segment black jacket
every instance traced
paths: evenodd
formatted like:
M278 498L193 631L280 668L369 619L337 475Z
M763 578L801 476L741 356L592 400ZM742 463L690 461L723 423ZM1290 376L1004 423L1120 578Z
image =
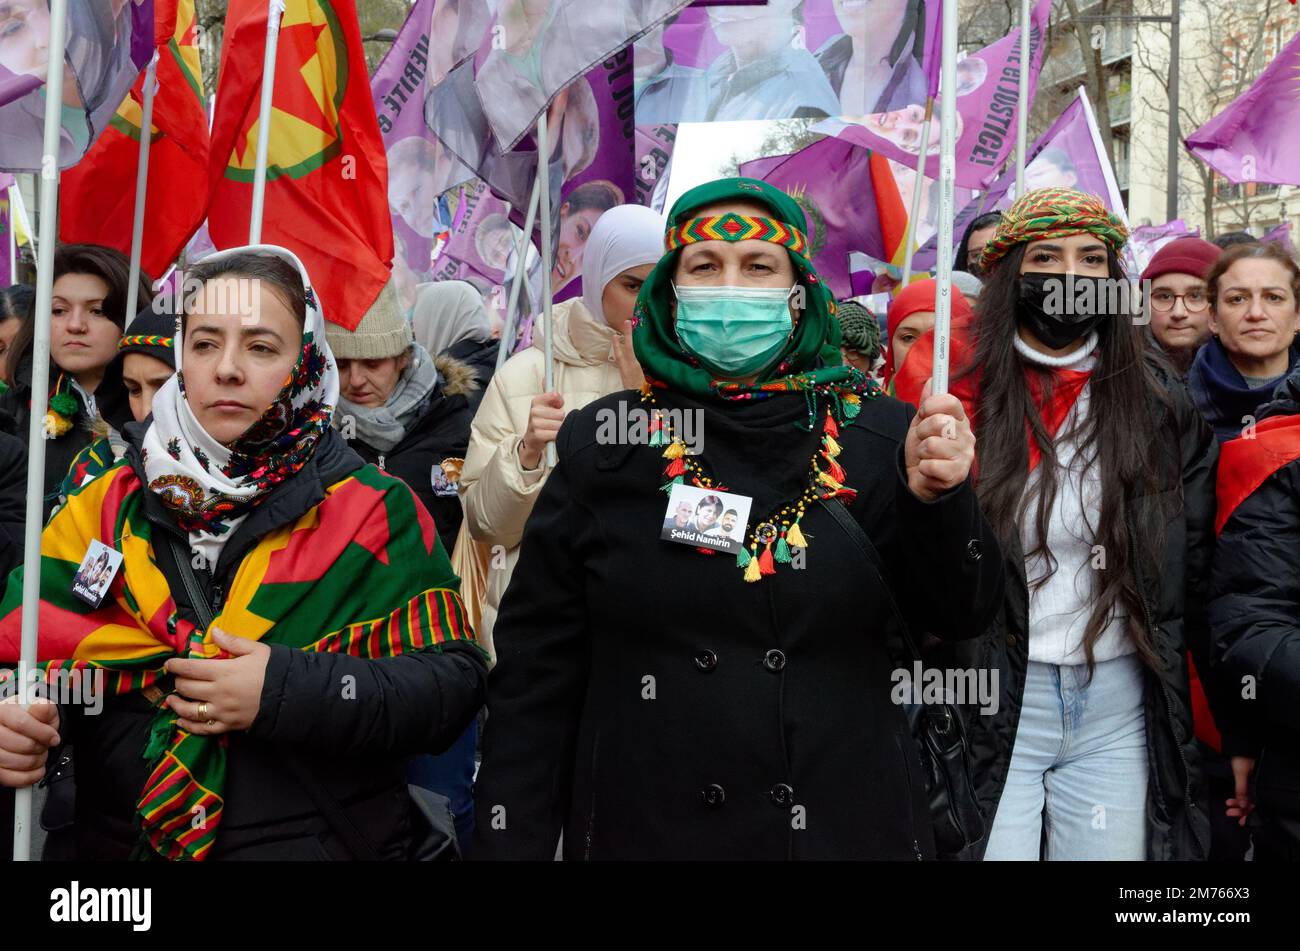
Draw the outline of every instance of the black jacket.
M1215 482L1218 451L1212 431L1196 412L1185 386L1164 369L1156 371L1172 405L1167 410L1153 398L1151 412L1157 416L1156 432L1169 434L1170 440L1153 448L1162 463L1162 490L1137 500L1137 517L1130 516L1130 533L1137 536L1143 524L1160 512L1165 520L1164 553L1159 565L1137 560L1137 579L1161 668L1146 672L1145 718L1149 765L1147 806L1148 860L1204 860L1209 844L1209 821L1199 754L1194 740L1186 652L1190 649L1201 671L1209 666L1209 636L1205 601L1214 542ZM978 794L990 828L1007 776L1021 712L1028 659L1028 593L1023 553L1018 544L1007 549L1007 600L994 625L978 640L938 648L930 660L940 666L991 668L998 673L1001 694L996 712L985 716L969 706L964 710ZM1224 705L1211 695L1216 715ZM983 854L983 844L974 850L974 858Z
M410 827L404 757L417 752L441 752L457 739L482 705L487 667L474 647L453 642L431 650L376 660L272 646L258 716L247 732L230 734L224 812L212 859L346 859L352 857L284 761L291 751L343 807L352 822L383 858L404 858ZM148 765L140 756L148 739L153 709L139 692L108 700L99 716L86 716L64 707L63 736L76 747L76 831L80 859L125 859L136 841L135 803L148 777ZM197 573L217 606L242 558L264 533L291 522L324 499L325 489L363 464L333 431L326 433L308 464L252 511L224 547L213 577L201 570ZM155 544L181 618L197 620L172 565L169 545ZM145 514L157 532L180 534L154 494L145 494ZM144 430L138 423L126 426L132 464L140 471L139 443ZM346 675L356 677L356 698L343 700L338 685Z
M12 569L22 563L24 554L26 505L27 454L25 444L15 436L0 431L0 582L7 578Z
M1210 617L1214 638L1212 677L1226 694L1232 695L1236 712L1242 719L1243 743L1227 751L1257 757L1252 793L1257 807L1250 823L1271 852L1300 862L1300 459L1280 467L1231 513L1220 532L1211 585ZM1295 370L1278 390L1278 399L1261 409L1259 418L1300 415L1300 370Z
M92 428L94 422L87 414L78 396L78 410L72 429L58 438L45 440L45 461L43 487L43 522L48 521L53 507L58 501L60 487L77 455L96 438ZM15 383L0 395L0 430L16 437L24 448L24 468L26 464L25 453L29 436L31 389L31 358L20 363Z
M365 443L358 435L348 443L368 463L372 463L406 482L424 504L433 518L441 542L449 555L453 551L463 517L463 510L453 480L449 480L440 465L445 460L456 460L454 471L457 476L466 455L473 413L467 398L475 392L472 371L463 365L455 366L443 356L435 361L442 380L434 390L424 413L398 445L386 452L381 452Z
M808 542L805 566L784 565L758 583L745 583L734 557L659 540L667 506L660 448L598 442L598 415L636 396L625 392L600 399L568 416L558 436L558 461L533 509L494 632L499 662L491 677L483 762L476 786L477 828L474 858L551 859L561 830L567 859L762 859L867 858L913 860L934 855L918 754L901 709L890 698L899 628L888 605L891 595L911 625L953 638L973 637L986 627L1001 600L1002 574L999 550L967 484L926 505L907 490L899 450L913 410L889 397L865 402L859 418L841 429L842 463L858 496L850 508L888 565L886 582L827 511L815 506L800 523ZM807 412L801 397L704 409L704 457L718 480L755 497L753 517L760 517L801 492L819 433L802 433L792 423ZM670 393L664 406L697 406Z

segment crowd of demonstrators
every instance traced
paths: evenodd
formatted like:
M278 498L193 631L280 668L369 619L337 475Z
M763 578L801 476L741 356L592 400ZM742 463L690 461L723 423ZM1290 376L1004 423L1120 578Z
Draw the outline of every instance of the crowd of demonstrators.
M1039 189L966 227L951 281L951 394L930 396L938 284L922 278L897 291L882 321L856 301L834 302L807 255L805 215L789 196L756 180L726 179L688 191L664 218L643 206L617 206L589 218L580 296L553 307L553 385L548 391L543 335L495 371L499 343L478 290L459 281L420 284L408 319L389 284L351 331L326 320L300 261L282 248L219 251L190 272L184 299L153 299L142 277L139 314L126 326L128 259L109 248L70 244L55 251L41 571L42 661L96 664L111 680L105 710L0 702L0 818L18 787L77 768L75 781L52 783L48 802L67 812L46 858L430 858L452 840L475 859L624 858L1300 859L1300 546L1300 267L1283 248L1239 233L1167 243L1141 273L1148 322L1107 305L1106 282L1121 281L1126 229L1097 198L1068 188ZM987 829L958 856L935 835L915 727L891 693L915 636L928 667L992 672L997 703L962 703L969 765ZM31 287L0 288L0 573L0 668L18 660L34 301ZM98 605L72 592L96 543L122 556ZM1094 286L1096 308L1064 313L1050 303L1054 285ZM739 240L719 225L730 214L769 221L768 239ZM241 328L241 297L233 282L258 286L257 321ZM610 441L609 415L632 423ZM708 624L682 605L711 604Z
M641 387L642 374L630 349L633 304L650 269L663 256L661 217L645 207L626 205L613 208L598 219L587 242L583 265L583 295L554 306L552 344L554 358L552 388L547 390L544 338L535 334L532 347L511 357L492 378L471 428L468 451L459 486L469 534L474 540L505 552L488 574L479 630L480 641L494 654L494 631L498 609L518 559L524 527L551 472L543 464L546 443L553 442L566 414L610 393Z
M113 680L99 716L72 706L0 704L0 785L24 786L41 779L50 748L70 741L77 749L75 852L81 858L121 859L144 853L167 858L402 858L429 845L405 776L408 756L444 749L462 734L483 703L487 661L465 621L453 574L428 513L407 484L364 462L331 426L340 381L311 282L292 253L260 246L215 253L190 273L200 286L185 302L174 376L155 393L148 424L126 423L127 461L74 492L43 531L41 569L42 661L93 661ZM66 579L94 541L118 551L123 558L114 591L96 607L71 596ZM17 660L21 574L13 574L0 609L0 663ZM257 320L245 326L237 281L258 287Z
M479 825L473 850L479 857L550 859L562 832L568 859L927 858L936 850L904 709L890 700L891 645L906 625L947 638L976 637L1001 602L1001 557L967 480L975 445L959 402L934 396L915 415L839 358L832 300L804 253L804 215L786 193L753 179L728 179L688 190L668 215L667 247L638 296L634 351L649 383L637 405L656 417L664 448L600 439L601 415L625 412L629 393L612 393L568 415L556 436L559 461L537 497L494 629L496 656L476 799L482 815L502 809L509 822ZM752 517L740 557L659 540L670 488L690 477L696 484L750 497ZM718 223L733 214L763 219L771 239L734 240ZM705 438L698 454L685 455L685 414L701 417ZM715 623L692 622L689 606L708 604ZM792 568L790 546L808 546L807 564ZM872 618L880 627L868 637L853 618ZM934 598L929 579L944 578L945 598Z
M128 259L118 251L94 245L65 245L55 249L50 326L49 407L44 423L47 439L43 513L46 520L59 498L59 489L75 457L95 439L94 427L97 411L94 394L115 354L125 327L130 268ZM6 354L4 376L9 388L0 396L0 428L27 444L29 436L34 310L29 307ZM153 299L147 278L141 276L138 291L140 303L147 304Z

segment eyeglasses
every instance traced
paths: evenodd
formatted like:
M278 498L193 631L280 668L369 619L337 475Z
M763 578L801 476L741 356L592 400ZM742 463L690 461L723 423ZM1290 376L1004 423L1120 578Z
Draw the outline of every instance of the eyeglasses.
M1203 289L1195 289L1183 294L1175 294L1167 290L1156 290L1150 296L1150 302L1152 309L1158 312L1165 313L1172 311L1177 300L1182 298L1185 309L1190 313L1198 313L1205 310L1209 305L1207 292Z

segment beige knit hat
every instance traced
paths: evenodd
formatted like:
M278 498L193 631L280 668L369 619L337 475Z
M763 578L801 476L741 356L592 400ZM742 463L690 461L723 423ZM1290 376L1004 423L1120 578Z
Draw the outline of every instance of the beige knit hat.
M414 339L411 325L402 314L394 283L390 279L353 331L348 331L333 323L327 324L326 336L330 348L337 359L378 359L400 356L406 352Z

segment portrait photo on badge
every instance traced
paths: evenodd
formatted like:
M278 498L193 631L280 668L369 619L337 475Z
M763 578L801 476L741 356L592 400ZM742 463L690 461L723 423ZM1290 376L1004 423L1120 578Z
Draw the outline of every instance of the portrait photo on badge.
M701 487L677 484L672 487L660 536L663 540L737 554L742 547L752 501L751 497Z

